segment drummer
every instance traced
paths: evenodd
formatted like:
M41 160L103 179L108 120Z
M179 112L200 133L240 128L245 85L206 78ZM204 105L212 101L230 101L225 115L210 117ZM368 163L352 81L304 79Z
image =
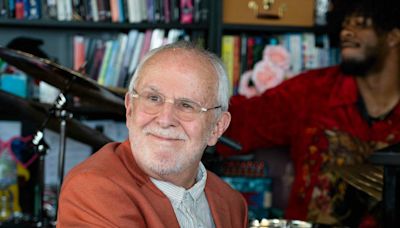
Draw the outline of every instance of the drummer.
M380 213L378 201L364 191L360 191L345 181L334 171L344 166L362 162L375 150L400 141L400 0L335 0L331 16L336 19L343 14L340 33L341 51L341 65L306 72L285 82L277 87L266 91L260 96L247 99L242 96L236 96L231 99L230 111L232 115L232 122L226 134L243 145L243 153L262 148L285 147L289 148L295 171L295 175L285 214L285 218L311 221L324 224L335 224L355 227L380 223ZM227 157L238 153L220 144L216 150L222 155Z

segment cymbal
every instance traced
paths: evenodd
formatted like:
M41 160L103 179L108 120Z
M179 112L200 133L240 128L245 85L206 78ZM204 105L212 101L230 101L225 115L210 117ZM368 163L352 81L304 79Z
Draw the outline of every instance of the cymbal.
M371 164L366 163L364 164L348 165L337 167L333 170L340 176L348 183L354 187L366 193L380 202L382 200L383 178L383 167L371 165Z
M46 105L38 102L32 101L27 101L21 98L6 92L0 90L0 103L1 109L6 109L15 113L18 118L35 122L40 124L44 122L48 116L48 111L51 105ZM74 119L67 119L66 135L76 140L91 146L95 149L98 149L107 143L113 141L100 132L93 129L89 127L84 125L78 121ZM45 127L52 130L56 132L60 132L60 121L57 117L51 116L48 123Z
M106 110L123 116L125 115L125 111L123 94L114 92L99 84L95 81L81 74L66 67L54 63L47 59L40 58L28 53L23 52L2 47L0 47L0 58L24 72L28 75L45 82L61 90L65 95L70 94L80 97L82 103L95 103L99 109L106 109Z

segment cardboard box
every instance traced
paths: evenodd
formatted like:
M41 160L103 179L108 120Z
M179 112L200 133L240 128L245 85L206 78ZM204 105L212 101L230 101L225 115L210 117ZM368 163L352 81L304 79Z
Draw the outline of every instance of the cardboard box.
M261 25L306 26L314 26L314 10L315 4L314 0L241 0L223 0L223 22L226 23L238 24Z

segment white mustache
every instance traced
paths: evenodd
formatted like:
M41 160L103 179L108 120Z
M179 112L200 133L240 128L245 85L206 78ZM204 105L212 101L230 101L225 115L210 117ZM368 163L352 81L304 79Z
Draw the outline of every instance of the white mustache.
M177 140L186 140L188 139L187 135L181 132L176 131L171 129L164 129L155 127L151 127L149 126L145 128L144 127L143 132L146 134L150 134L158 136L165 138Z

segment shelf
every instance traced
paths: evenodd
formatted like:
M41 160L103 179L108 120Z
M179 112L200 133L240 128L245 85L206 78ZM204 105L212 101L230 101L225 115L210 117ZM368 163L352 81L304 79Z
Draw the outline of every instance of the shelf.
M307 27L301 26L293 26L263 25L259 25L237 24L224 24L223 23L222 28L225 32L261 32L276 33L297 32L327 32L327 28L324 26L311 26Z
M79 29L90 30L99 30L114 31L119 30L142 29L153 29L157 28L166 29L175 29L173 28L196 30L204 30L208 29L208 23L194 24L166 23L122 23L100 22L74 21L68 21L46 20L28 20L6 19L0 19L0 27L12 27L29 28L33 27L38 28L66 30L70 29L73 30Z

